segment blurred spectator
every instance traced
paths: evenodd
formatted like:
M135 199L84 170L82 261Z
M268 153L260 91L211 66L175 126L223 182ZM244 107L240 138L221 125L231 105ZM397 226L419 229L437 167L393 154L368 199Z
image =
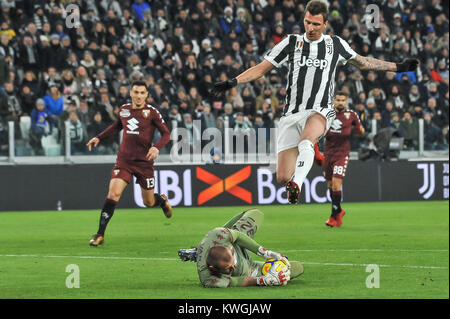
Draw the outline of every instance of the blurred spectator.
M41 86L37 78L35 73L32 71L29 71L25 72L24 78L22 82L22 87L25 86L29 87L35 96L40 96L41 94Z
M79 89L77 81L75 79L73 72L70 70L64 70L61 75L63 77L61 78L62 84L62 94L64 95L68 95L75 94L79 93Z
M58 34L54 33L50 36L50 47L48 61L47 61L49 66L53 66L54 67L60 72L67 58L68 52L63 49L60 42L60 37Z
M394 104L394 107L398 110L402 112L408 108L407 102L403 94L401 93L398 85L393 85L390 90L388 94L388 98L392 99Z
M38 72L40 63L39 58L38 50L32 37L25 35L22 42L19 46L19 55L20 59L18 59L19 64L23 69L27 71L29 70L34 72Z
M246 133L252 128L252 124L241 112L237 112L235 116L235 119L233 127L234 128L234 132L245 133Z
M182 125L183 121L182 115L179 113L177 105L172 105L170 109L169 115L169 124L170 122L169 128L173 129L173 127L174 127L172 123L174 122L178 128L179 127Z
M131 102L129 95L129 91L128 86L127 84L121 84L118 92L116 102L118 106L121 106L130 102Z
M85 124L86 127L88 127L91 123L93 121L94 115L95 114L94 110L90 108L88 104L85 100L81 100L80 103L79 108L77 108L77 114L81 122Z
M54 125L50 116L45 109L45 104L43 99L37 99L35 108L31 112L30 140L29 142L36 156L37 155L44 155L44 152L41 141L42 137L52 133L52 129Z
M237 88L238 87L235 87L231 89L226 93L226 102L230 103L233 105L233 109L237 112L243 112L244 110L244 102L242 97Z
M437 105L437 100L432 97L428 99L426 109L425 107L425 112L429 113L432 117L433 123L437 125L439 127L444 127L449 122L448 113L448 109L446 113L446 111Z
M442 131L437 125L432 122L432 116L430 113L426 112L423 117L424 121L424 139L425 143L424 148L427 150L438 150L445 149Z
M202 98L198 93L198 91L196 87L194 86L192 87L191 87L189 91L189 95L187 97L190 109L194 109L202 100Z
M379 86L375 86L372 90L370 90L368 94L368 98L370 98L374 99L375 104L377 105L380 110L384 109L384 106L387 98L385 93Z
M395 112L394 107L392 101L387 101L385 107L385 109L381 112L382 120L382 125L381 123L382 128L393 126L392 115Z
M87 131L85 125L80 121L76 112L72 111L69 114L69 129L71 148L71 155L82 155L87 152L86 143L88 139Z
M42 30L43 26L44 23L48 23L49 21L47 17L44 12L44 8L39 4L35 4L34 7L33 21L36 26L36 27L38 30Z
M224 34L228 34L232 32L233 31L237 34L243 33L242 32L242 28L240 22L236 19L234 18L233 14L233 10L230 6L226 6L224 10L224 15L220 17L219 21L222 31Z
M186 114L183 114L183 127L187 130L188 136L188 143L191 148L192 148L194 139L198 141L201 141L201 133L198 127L193 122L192 115L188 113L184 113Z
M89 137L95 136L104 131L108 126L102 119L102 116L100 112L97 112L93 115L91 123L87 127L87 132ZM92 149L93 153L91 154L96 154L109 155L114 153L114 146L113 148L114 141L114 137L109 138L104 140L95 148Z
M111 103L109 94L106 92L102 92L104 93L100 93L100 98L96 105L96 111L100 112L102 115L103 120L108 124L110 124L114 121L115 121L117 117L117 113L119 106L117 105L115 106Z
M26 85L22 85L22 88L19 94L19 98L23 112L27 115L30 115L35 106L35 102L37 97L31 89Z
M270 146L267 142L271 141L270 140L270 129L271 125L270 122L264 121L264 118L262 112L258 112L255 117L253 123L253 128L255 129L257 145L259 146L259 142L260 134L265 137L266 145L266 149L262 150L258 150L258 151L267 152L269 148L270 150Z
M272 86L266 85L263 90L261 94L256 98L256 109L257 111L262 109L262 105L264 102L268 103L273 113L274 113L276 109L278 106L279 102L271 87Z
M10 41L10 39L8 33L2 33L0 37L0 55L8 65L13 66L14 64L14 59L16 55L16 53L15 49Z
M78 86L82 88L85 87L89 87L87 88L92 89L92 81L91 81L88 73L86 68L84 66L80 65L77 69L75 76Z
M380 110L376 104L375 105L375 101L373 98L369 98L365 101L366 104L366 109L368 112L370 117L373 118L375 112L380 112ZM364 101L360 101L363 102L364 102Z
M219 121L218 126L222 131L225 127L225 123L228 123L228 128L233 128L235 123L235 120L233 112L233 107L231 103L225 103L224 108L224 112L218 119Z
M43 97L44 103L45 101L46 112L56 121L58 120L64 109L64 105L63 98L59 89L59 88L58 84L54 82L50 82L49 85L49 90L47 94Z
M415 104L413 105L418 105L422 104L424 100L420 93L419 89L417 85L412 85L409 90L409 92L407 98L408 104L410 105Z
M382 119L381 114L379 111L375 111L377 112L374 112L373 116L367 123L368 128L368 132L372 132L374 131L379 132L382 128ZM398 126L399 117L397 112L392 113L392 127L397 128ZM375 120L375 127L373 126L373 122L372 120Z
M15 91L14 84L10 82L4 83L5 93L0 96L0 116L3 120L6 123L10 121L14 122L15 130L15 137L19 139L21 135L19 124L20 117L24 114L19 100L17 96Z
M146 2L142 0L137 0L133 3L132 7L139 20L143 20L144 16L145 10L149 10L151 9L150 5Z
M416 150L418 147L418 138L419 128L417 119L412 117L409 112L405 112L402 119L400 123L399 129L400 133L404 139L404 148L411 150Z
M203 117L205 128L217 128L217 122L216 118L212 112L211 111L211 107L209 104L205 104L203 111Z

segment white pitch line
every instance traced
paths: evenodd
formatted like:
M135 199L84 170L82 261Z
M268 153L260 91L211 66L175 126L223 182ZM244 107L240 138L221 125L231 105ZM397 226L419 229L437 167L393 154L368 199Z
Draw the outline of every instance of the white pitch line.
M32 255L28 254L18 255L12 254L9 254L5 255L0 255L0 257L30 257L51 258L70 258L91 259L102 259L123 260L141 260L158 261L162 261L167 260L172 261L179 260L176 258L160 258L154 257L156 258L150 257L126 257L104 256L72 256L64 255L60 256L56 255Z
M448 269L448 267L434 266L426 266L406 265L391 265L375 264L380 267L387 268L402 268L423 269ZM310 262L302 262L302 264L308 265L313 265L334 266L343 266L362 267L366 267L369 265L373 265L371 264L361 264L341 263L330 263Z
M103 256L68 256L46 255L22 254L21 255L11 254L3 254L5 255L0 255L0 257L27 257L50 258L69 258L92 259L100 259L123 260L136 260L159 261L176 261L180 259L176 258L166 258L144 257L125 257ZM436 266L429 266L407 265L378 265L379 267L392 268L402 268L425 269L448 269L448 267ZM314 262L302 261L303 264L308 265L339 266L364 267L368 266L369 264L338 263L332 263Z
M285 252L339 252L446 252L450 251L448 249L434 250L429 250L423 249L425 250L415 249L338 249L316 250L310 250L306 249L304 250L288 250Z

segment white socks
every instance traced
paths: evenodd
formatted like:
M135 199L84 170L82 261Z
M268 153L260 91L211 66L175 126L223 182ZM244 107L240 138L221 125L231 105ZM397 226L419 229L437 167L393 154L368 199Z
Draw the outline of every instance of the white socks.
M302 140L298 146L299 154L297 158L295 171L294 175L292 179L298 186L301 190L302 185L314 162L314 156L315 154L314 145L311 141L307 140Z

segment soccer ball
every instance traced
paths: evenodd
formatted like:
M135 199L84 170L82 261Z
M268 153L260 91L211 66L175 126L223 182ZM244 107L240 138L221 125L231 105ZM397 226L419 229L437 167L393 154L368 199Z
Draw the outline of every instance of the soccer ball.
M261 272L262 272L262 275L266 275L268 272L272 267L277 267L274 269L278 272L283 270L287 272L289 269L289 267L284 261L275 259L276 258L271 258L267 260L266 261L263 265Z

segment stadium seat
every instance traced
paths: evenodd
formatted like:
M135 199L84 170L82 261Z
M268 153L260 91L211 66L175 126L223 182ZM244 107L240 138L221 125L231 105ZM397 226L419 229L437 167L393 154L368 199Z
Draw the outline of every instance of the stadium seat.
M31 125L31 117L29 116L24 116L20 117L20 129L22 137L24 140L29 141L29 133Z
M20 139L22 140L16 140L15 145L15 156L29 156L33 155L32 150L28 143L25 139Z
M49 135L47 136L43 136L41 139L42 146L44 150L45 155L48 156L60 156L61 154L61 146L53 135Z

